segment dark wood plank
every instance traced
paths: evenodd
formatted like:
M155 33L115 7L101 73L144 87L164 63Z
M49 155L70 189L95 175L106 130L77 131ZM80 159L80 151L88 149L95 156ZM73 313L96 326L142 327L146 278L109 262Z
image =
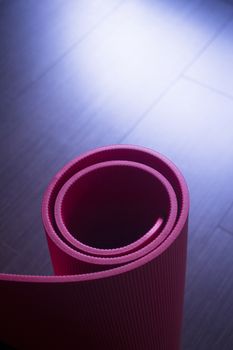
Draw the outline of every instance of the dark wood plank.
M231 205L228 210L227 210L220 223L221 228L225 229L228 232L233 235L233 205Z
M77 0L50 0L49 2L29 0L30 1L5 1L0 4L0 31L1 35L0 46L0 84L1 100L11 101L11 99L19 94L33 82L39 78L67 53L74 45L85 37L92 30L109 14L120 4L122 0L113 0L109 1L103 0L91 1Z
M18 255L17 250L13 249L5 244L6 243L1 242L0 245L0 260L2 261L2 265L8 266ZM3 230L3 227L0 227L1 231ZM3 272L3 270L0 271Z
M205 242L197 242L190 247L190 251L188 264L185 305L184 331L183 342L183 349L194 349L203 350L207 349L220 350L231 350L233 343L233 324L232 320L233 310L233 257L232 253L233 249L233 239L229 234L219 228L214 231L209 233Z

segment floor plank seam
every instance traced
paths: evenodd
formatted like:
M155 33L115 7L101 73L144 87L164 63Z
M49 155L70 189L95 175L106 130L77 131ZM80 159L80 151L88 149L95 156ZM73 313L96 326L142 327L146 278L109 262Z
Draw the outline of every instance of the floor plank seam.
M232 209L233 205L232 203L231 203L228 208L221 217L219 221L218 225L221 226L224 219L229 213Z
M225 232L230 236L232 237L233 240L233 232L227 229L223 226L221 225L223 224L220 224L216 227L219 228Z
M115 13L114 12L120 8L125 0L121 0L118 4L114 6L112 10L111 10L104 16L94 25L85 33L74 43L61 55L51 64L34 80L30 82L24 88L19 91L13 99L14 100L12 101L17 100L35 84L48 74L48 72L61 62L62 60L72 52L75 47L79 45L100 25L111 16Z
M220 27L206 43L199 51L195 56L189 63L182 72L182 74L185 74L192 66L198 59L207 49L213 42L224 30L227 26L233 19L233 9L231 10L231 14L229 17Z
M197 79L191 77L185 74L182 74L182 78L186 80L187 81L191 82L203 88L207 89L224 97L228 99L233 100L233 95L229 94L226 93L221 90L220 90L209 85L200 81Z
M124 142L124 138L125 140L130 134L147 116L150 112L160 101L173 87L178 81L180 77L180 75L179 75L175 77L170 83L159 95L152 103L147 109L146 111L142 113L142 114L129 130L120 138L118 142L120 143Z
M18 254L18 251L7 243L5 242L1 242L0 245L0 247L5 248L12 251L14 253Z

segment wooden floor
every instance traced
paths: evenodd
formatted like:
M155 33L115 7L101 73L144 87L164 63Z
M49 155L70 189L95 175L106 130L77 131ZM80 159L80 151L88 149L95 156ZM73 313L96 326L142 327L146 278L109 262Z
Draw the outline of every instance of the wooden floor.
M42 194L51 178L67 161L84 151L99 146L116 143L132 143L146 146L164 153L178 165L186 177L191 192L191 203L188 264L183 339L183 350L233 350L233 100L233 1L224 0L128 0L52 0L48 1L24 0L0 0L0 148L1 152L0 185L0 266L2 272L37 274L52 274L48 251L41 223L40 210Z

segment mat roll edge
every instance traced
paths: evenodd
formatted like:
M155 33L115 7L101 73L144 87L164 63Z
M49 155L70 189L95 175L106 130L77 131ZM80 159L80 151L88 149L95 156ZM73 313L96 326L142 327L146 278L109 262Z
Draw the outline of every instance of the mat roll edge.
M1 315L0 340L18 349L47 349L51 348L64 349L68 348L93 349L151 349L178 350L180 347L185 279L189 201L187 186L181 173L172 162L160 154L146 148L128 145L113 145L90 151L73 160L57 173L48 188L43 199L42 216L54 269L56 276L32 276L0 274L0 305ZM168 236L155 248L136 259L127 260L122 264L95 262L94 258L86 253L77 251L70 242L66 242L57 230L54 211L56 198L62 186L75 174L91 165L108 161L129 161L143 164L159 172L169 183L173 189L177 200L177 216L174 226ZM109 259L100 255L99 259ZM149 244L153 249L153 241Z

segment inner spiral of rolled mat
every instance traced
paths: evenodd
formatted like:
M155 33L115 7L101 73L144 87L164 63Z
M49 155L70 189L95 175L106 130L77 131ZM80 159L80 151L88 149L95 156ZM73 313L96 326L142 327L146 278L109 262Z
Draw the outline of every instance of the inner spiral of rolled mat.
M0 331L1 340L20 349L48 349L54 347L64 349L71 346L83 349L169 349L178 350L180 345L185 278L187 231L189 204L188 190L183 177L174 164L162 155L146 148L127 145L116 145L99 148L86 153L73 160L56 174L45 193L42 206L42 216L55 276L33 276L0 274L1 298L0 305L5 322Z
M88 254L88 260L85 255L80 256L86 261L101 264L117 264L134 260L152 250L167 237L175 223L177 213L177 209L175 193L168 181L157 171L140 163L125 161L109 161L93 165L82 170L65 183L58 195L55 205L55 218L59 231L78 251ZM89 258L93 255L94 259Z

